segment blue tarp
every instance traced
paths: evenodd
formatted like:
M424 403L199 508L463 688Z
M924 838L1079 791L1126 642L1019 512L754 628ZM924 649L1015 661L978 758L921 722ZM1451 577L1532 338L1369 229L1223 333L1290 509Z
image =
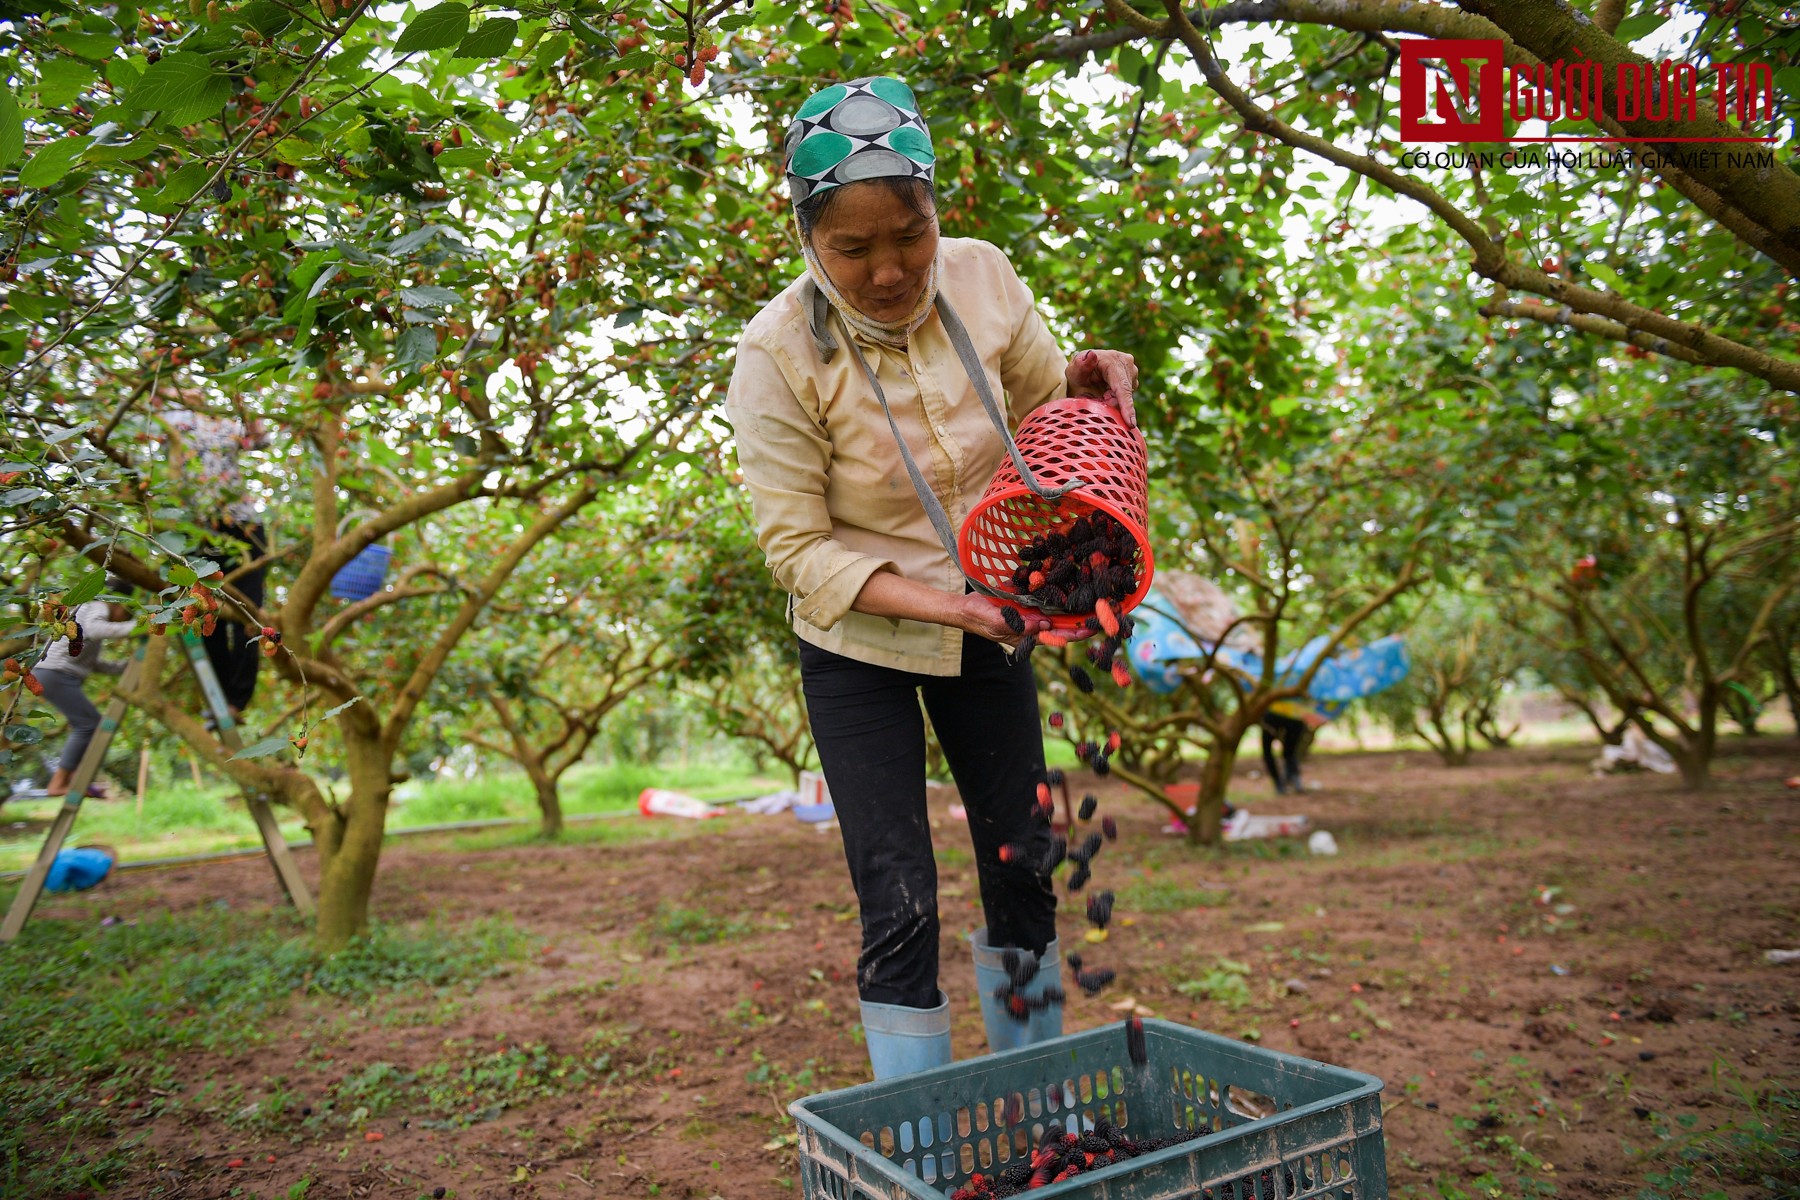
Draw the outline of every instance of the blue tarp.
M1168 694L1180 686L1180 660L1202 660L1212 646L1185 629L1174 615L1178 611L1152 588L1133 614L1138 629L1130 644L1130 664L1143 682L1156 694ZM1341 650L1319 667L1307 696L1331 716L1349 702L1389 688L1407 676L1410 666L1403 639L1389 635L1360 646ZM1330 638L1320 636L1275 661L1277 685L1296 683L1327 647ZM1227 645L1218 647L1215 664L1249 679L1260 679L1264 664L1257 653Z

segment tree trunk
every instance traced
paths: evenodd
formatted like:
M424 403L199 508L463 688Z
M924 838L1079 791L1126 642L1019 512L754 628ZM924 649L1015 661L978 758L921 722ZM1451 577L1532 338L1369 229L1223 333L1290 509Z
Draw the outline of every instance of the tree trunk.
M533 783L540 814L540 835L548 840L558 838L564 831L564 817L560 803L559 780L542 770L527 770Z
M1442 709L1431 707L1427 710L1430 718L1429 729L1418 729L1419 734L1438 754L1444 766L1453 768L1466 765L1469 755L1466 737L1467 732L1465 724L1465 745L1459 750L1454 734L1445 725Z
M1701 791L1708 790L1711 784L1710 767L1716 746L1717 734L1718 699L1714 689L1705 689L1700 699L1697 726L1691 735L1682 738L1687 753L1677 760L1685 783L1690 790Z
M1196 813L1183 818L1188 826L1188 840L1193 844L1216 845L1221 843L1223 811L1244 730L1240 730L1236 738L1226 737L1213 741L1202 767Z
M391 756L381 738L358 733L348 722L342 727L351 789L337 851L322 866L317 909L316 939L321 949L329 953L340 950L366 927L373 881L379 861L391 788Z

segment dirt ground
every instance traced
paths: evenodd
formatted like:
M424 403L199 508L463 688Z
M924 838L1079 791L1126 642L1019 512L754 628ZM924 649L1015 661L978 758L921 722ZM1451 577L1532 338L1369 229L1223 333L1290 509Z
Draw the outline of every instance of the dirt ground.
M1096 884L1120 893L1113 936L1086 957L1119 970L1120 981L1098 999L1070 1001L1068 1031L1119 1020L1125 998L1160 1016L1380 1076L1392 1195L1636 1196L1654 1162L1638 1159L1664 1115L1695 1114L1699 1131L1742 1114L1732 1090L1795 1079L1800 1056L1800 965L1770 965L1763 951L1800 945L1800 795L1781 782L1800 772L1800 741L1734 742L1719 763L1717 789L1697 798L1660 776L1589 777L1589 749L1495 751L1456 771L1419 752L1319 756L1309 770L1322 791L1280 800L1246 777L1238 788L1262 812L1303 811L1338 840L1336 857L1310 857L1299 844L1239 843L1222 856L1195 852L1159 830L1164 818L1117 785L1076 777L1119 821L1122 837L1096 860ZM537 941L530 959L464 997L375 1012L296 1006L267 1042L226 1058L195 1059L176 1075L238 1104L283 1092L288 1116L250 1128L199 1102L140 1120L159 1163L112 1194L135 1196L569 1196L792 1197L799 1187L786 1101L867 1079L854 990L855 911L837 836L783 817L734 817L645 842L460 850L439 837L391 844L375 895L383 919L509 917ZM472 1124L426 1119L399 1083L433 1062L489 1063L507 1046L545 1063L589 1063L586 1083L472 1114ZM966 837L942 789L932 796L940 853L944 985L953 998L958 1056L985 1051L964 934L981 923ZM123 917L230 900L236 906L278 902L266 865L255 860L122 875L105 885L109 912ZM399 1102L350 1123L346 1079L369 1092L372 1063L392 1064ZM1065 948L1086 929L1078 904L1063 906ZM38 919L73 915L74 907L47 903Z

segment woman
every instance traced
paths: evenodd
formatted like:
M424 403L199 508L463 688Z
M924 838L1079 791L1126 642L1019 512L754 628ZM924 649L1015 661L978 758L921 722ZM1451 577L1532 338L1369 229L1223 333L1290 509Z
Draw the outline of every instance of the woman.
M61 638L50 643L32 671L42 685L44 699L60 711L68 722L69 734L45 791L55 797L68 791L77 768L101 722L101 713L84 693L85 681L92 672L119 676L125 669L124 661L107 661L100 658L104 641L128 637L136 624L126 608L117 602L94 600L78 605L72 614L81 634L79 647L73 638ZM109 589L122 591L130 587L122 579L108 578ZM91 785L86 793L97 797L103 792Z
M1039 957L1029 996L1056 982L1055 895L1034 867L1050 836L1030 812L1044 767L1035 682L1027 659L1010 650L1049 621L1030 618L1023 633L1009 629L995 603L971 593L916 490L898 435L951 524L961 524L1006 452L981 393L1003 394L1013 424L1039 405L1066 395L1106 396L1131 424L1136 367L1128 354L1100 349L1065 359L1003 252L981 241L939 238L930 136L909 88L895 78L864 78L826 88L803 104L788 130L783 157L807 272L748 323L725 400L767 563L789 597L809 718L839 819L864 931L858 981L867 1046L877 1079L950 1062L948 999L939 988L936 874L925 801L925 746L919 692L968 810L987 925L974 939L980 979L998 978L1000 950L1014 947ZM1060 1009L1043 1010L1021 1029L982 988L989 1045L997 1049L1060 1034ZM1010 842L1028 848L1022 861L1001 863L998 850ZM978 388L961 353L970 347L984 374Z

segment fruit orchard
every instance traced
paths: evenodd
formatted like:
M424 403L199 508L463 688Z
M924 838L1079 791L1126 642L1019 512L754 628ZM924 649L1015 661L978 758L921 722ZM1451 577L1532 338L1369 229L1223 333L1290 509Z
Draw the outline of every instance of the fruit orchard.
M7 3L0 8L0 348L5 770L22 772L59 733L29 669L84 599L119 598L153 636L130 702L163 741L302 818L318 855L317 948L339 951L371 929L393 790L459 745L528 781L547 838L564 832L558 780L627 724L667 710L788 777L814 764L783 607L758 554L721 401L743 325L803 269L775 154L788 115L822 83L874 73L907 78L932 128L941 230L1003 247L1068 352L1110 346L1137 359L1157 566L1212 578L1237 606L1239 631L1268 663L1320 636L1335 652L1393 633L1413 638L1415 673L1384 718L1456 762L1509 739L1495 699L1522 682L1557 694L1610 742L1634 728L1668 753L1695 794L1714 788L1722 738L1800 700L1800 476L1791 439L1800 419L1800 26L1771 0L1267 1L1182 8L1169 0L893 5L872 1L517 5L199 0L177 5ZM1615 167L1404 167L1403 51L1416 38L1491 42L1515 78L1592 63L1603 106L1551 132L1661 147L1738 137L1756 154L1640 156ZM1178 778L1200 783L1189 854L1210 862L1243 739L1311 682L1192 665L1176 691L1067 686L1078 645L1038 649L1040 687L1081 736L1123 735L1112 781L1160 820ZM211 559L205 481L169 458L168 413L233 419L260 435L240 464L269 536L261 602ZM265 654L247 750L235 754L208 725L169 633L237 622ZM1611 103L1610 81L1673 58L1711 80L1767 78L1747 101L1639 111ZM334 579L373 548L392 552L383 585L358 600L334 595Z

